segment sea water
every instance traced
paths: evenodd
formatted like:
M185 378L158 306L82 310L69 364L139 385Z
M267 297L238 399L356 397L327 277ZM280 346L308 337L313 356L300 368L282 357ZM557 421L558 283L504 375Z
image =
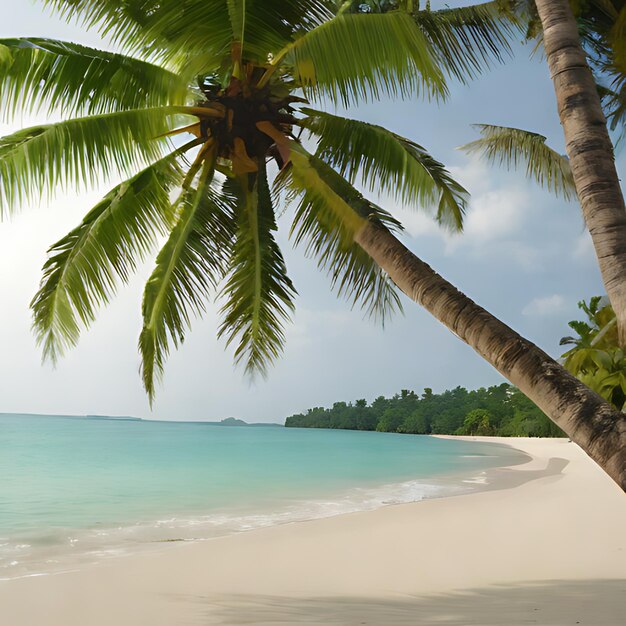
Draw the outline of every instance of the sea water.
M126 552L156 546L165 541L199 540L275 524L311 519L472 490L488 468L522 462L523 455L506 446L419 436L369 432L283 428L278 426L223 426L204 423L141 421L43 416L0 415L0 579L59 571Z

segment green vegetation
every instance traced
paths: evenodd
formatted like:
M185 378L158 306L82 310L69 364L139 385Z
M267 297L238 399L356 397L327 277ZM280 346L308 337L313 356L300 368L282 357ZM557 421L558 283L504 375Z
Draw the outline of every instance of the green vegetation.
M591 298L588 304L583 300L577 305L586 315L587 321L570 320L569 325L578 337L569 336L562 338L560 344L575 346L562 355L564 366L585 384L615 406L618 410L623 410L626 402L626 357L623 349L619 347L616 319L613 309L604 297L597 296Z
M506 383L495 386L469 391L461 386L436 395L431 389L426 388L421 396L412 391L404 390L390 398L378 397L369 406L364 398L353 403L337 402L329 409L318 407L310 409L305 413L287 417L285 427L292 427L345 429L422 434L447 434L550 437L564 436L563 432L538 408L517 389Z

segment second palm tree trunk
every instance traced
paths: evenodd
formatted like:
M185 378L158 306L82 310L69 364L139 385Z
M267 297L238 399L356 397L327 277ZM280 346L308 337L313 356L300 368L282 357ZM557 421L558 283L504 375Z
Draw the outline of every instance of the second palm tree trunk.
M418 258L388 231L370 222L356 235L356 242L383 268L398 287L410 298L421 305L484 358L546 413L571 439L577 443L626 491L626 415L619 412L570 374L554 360L532 343L522 337L458 290Z
M585 221L592 238L606 291L616 315L621 346L626 345L626 209L614 161L614 154L593 75L586 61L586 56L580 41L577 25L567 0L535 0L543 30L543 42L557 99L558 110L565 137L566 147Z

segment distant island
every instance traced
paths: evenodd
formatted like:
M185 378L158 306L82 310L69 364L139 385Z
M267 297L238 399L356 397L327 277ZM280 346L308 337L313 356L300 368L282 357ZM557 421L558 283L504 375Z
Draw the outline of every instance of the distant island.
M544 437L561 437L565 435L545 414L516 388L508 383L469 391L461 386L437 394L427 387L421 395L409 390L404 390L390 398L378 397L369 406L365 398L353 402L335 402L331 408L316 407L309 409L304 413L292 415L286 419L285 427L343 429L399 433Z
M213 422L215 423L224 426L248 426L248 425L245 421L233 417L229 417L229 418L224 419L219 422Z
M129 416L116 416L94 415L86 415L85 418L92 420L104 420L127 421L143 421L143 419L141 418Z
M277 426L282 428L283 424L273 423L249 423L243 420L234 417L230 417L220 420L222 421L187 421L183 422L179 421L174 421L177 423L182 423L204 425L214 426L239 427L256 427Z
M254 427L277 426L282 428L283 424L271 423L248 423L243 420L232 417L225 418L220 421L206 421L166 420L146 419L129 416L110 416L93 414L87 415L42 414L20 413L0 413L0 417L26 417L49 418L58 418L97 421L136 422L150 423L159 422L167 422L179 424L191 424L217 426L225 426L229 427L236 426Z
M0 412L0 417L26 417L49 418L54 418L75 419L79 420L86 419L90 420L123 421L139 422L146 421L141 418L130 416L110 416L93 414L85 415L48 414L18 413L14 413Z

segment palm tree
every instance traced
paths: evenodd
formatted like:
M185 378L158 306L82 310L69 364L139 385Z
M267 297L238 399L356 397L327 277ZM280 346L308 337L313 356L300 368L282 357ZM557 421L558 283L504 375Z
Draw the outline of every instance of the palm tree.
M603 99L613 127L624 122L626 110L626 58L624 42L626 38L626 3L622 0L591 1L583 11L577 23L568 0L534 0L541 29L541 36L557 99L558 110L565 137L566 149L576 189L586 224L592 238L604 285L616 315L620 345L626 345L626 206L615 166L613 147L609 136L601 99ZM598 87L588 63L588 58L596 71L601 86L603 78L612 77L613 85Z
M621 411L626 407L626 357L619 341L616 316L606 297L594 296L588 303L581 301L578 306L586 315L587 321L573 320L569 324L579 337L563 337L560 345L574 345L561 358L565 368ZM491 162L504 165L510 169L525 167L527 177L534 180L554 194L570 200L576 197L575 183L568 159L546 145L546 137L520 129L488 125L476 125L482 138L461 147L468 153L477 153Z
M618 136L618 141L624 137L626 116L626 0L589 0L583 3L570 3L576 21L579 38L587 58L587 62L593 73L607 120L611 130L622 129ZM518 17L518 23L526 25L526 39L541 39L542 27L536 4L531 0L516 0L515 12Z
M70 16L82 15L88 26L98 26L129 54L103 52L68 43L37 39L3 40L0 54L3 66L1 92L9 108L61 109L71 120L23 130L0 140L0 187L5 210L58 184L90 185L98 171L122 173L128 178L103 198L74 230L51 247L39 291L33 301L34 325L45 356L53 359L77 342L79 335L162 234L167 236L144 292L140 346L143 382L151 398L171 345L182 343L193 316L201 315L206 301L218 287L224 304L220 334L236 344L235 357L250 373L261 372L280 355L284 340L283 327L293 307L294 288L274 236L278 204L286 198L297 201L291 227L293 238L327 271L336 290L383 317L400 304L394 284L427 309L521 389L626 490L626 419L548 356L463 295L408 250L394 235L401 227L391 215L364 197L353 185L358 178L366 188L387 191L408 204L434 207L434 217L445 226L461 228L467 193L424 148L381 127L347 119L310 107L309 100L352 103L386 94L445 96L444 71L453 75L465 66L447 58L453 39L435 36L405 11L372 14L343 11L327 0L254 1L220 0L161 0L121 3L111 0L48 0L48 4ZM299 140L303 131L318 141L314 155ZM492 60L488 52L474 56L480 66ZM462 24L440 32L462 33ZM271 168L278 172L271 190Z
M577 7L576 19L582 44L595 77L598 90L610 130L617 131L617 144L626 139L626 0L592 0Z
M518 129L481 124L476 126L484 137L463 147L469 152L476 152L510 168L525 164L527 175L567 199L578 196L586 224L591 235L605 287L617 319L619 345L626 345L626 208L614 161L613 147L607 130L606 117L612 130L621 129L621 140L626 136L626 4L623 0L593 0L577 7L576 19L567 0L522 0L516 4L523 17L519 21L527 24L527 37L542 37L555 89L560 118L565 133L567 158L544 145L546 138L538 134Z
M493 21L511 19L511 27L526 25L528 38L541 35L554 84L561 122L563 126L574 185L580 201L585 221L591 235L604 284L617 318L619 343L626 346L626 207L614 163L613 149L602 107L603 102L613 129L626 121L626 2L622 0L593 0L581 6L578 22L574 17L568 0L513 0L508 11L504 2L448 10L447 26L457 20L469 20L479 28ZM389 11L404 10L418 22L428 22L430 10L419 10L419 3L408 0L354 0L344 4L349 10L384 13ZM493 12L492 16L469 12L483 10L488 6ZM439 27L437 17L432 17L436 32L446 32L445 28ZM598 85L587 62L587 57L598 75ZM530 166L529 173L537 177L538 166ZM433 12L433 16L443 16L444 12ZM607 78L613 81L608 86L604 84Z

